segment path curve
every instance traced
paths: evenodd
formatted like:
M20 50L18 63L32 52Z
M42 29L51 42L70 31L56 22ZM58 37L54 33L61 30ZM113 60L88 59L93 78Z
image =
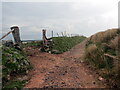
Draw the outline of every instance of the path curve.
M33 56L28 57L30 61L33 66L33 70L28 73L30 74L28 74L31 78L27 84L26 83L25 88L98 88L105 87L101 85L95 80L97 80L95 75L86 67L84 65L81 61L82 61L82 57L84 53L84 51L86 40L72 48L71 50L66 52L62 54L57 55L46 53L40 52L37 50L36 49L36 54Z

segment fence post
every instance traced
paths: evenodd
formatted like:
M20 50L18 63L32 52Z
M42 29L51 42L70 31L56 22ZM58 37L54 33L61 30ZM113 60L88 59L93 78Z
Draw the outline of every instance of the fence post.
M43 36L43 46L46 46L47 45L46 40L47 39L46 36L46 30L44 29L42 30Z
M70 37L70 34L68 34L68 37Z
M59 33L57 33L57 34L59 38Z
M64 35L62 31L61 33L64 38Z
M64 31L64 36L67 36L66 31Z
M21 49L21 43L19 31L19 27L17 26L13 26L9 28L12 30L12 34L15 42L15 46L16 45L20 46Z
M53 30L52 32L52 39L53 37Z

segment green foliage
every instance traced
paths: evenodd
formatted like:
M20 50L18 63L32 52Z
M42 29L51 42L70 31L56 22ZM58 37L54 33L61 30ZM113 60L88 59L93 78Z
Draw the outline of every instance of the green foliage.
M4 89L11 89L16 88L21 90L21 89L25 83L25 81L21 81L16 79L17 80L12 80L7 82L6 85L5 87L4 85Z
M33 41L31 42L30 42L23 44L23 47L33 46L36 47L40 47L42 45L42 41Z
M53 41L54 45L52 48L53 50L57 50L60 52L57 52L57 54L62 53L69 50L70 49L77 44L83 41L86 37L82 36L76 36L74 37L53 37Z
M32 67L31 66L23 52L14 48L8 47L3 46L2 49L2 67L3 65L2 72L3 86L6 87L7 87L8 84L7 83L9 79L10 79L11 82L11 79L10 78L14 78L15 76L25 74L27 70L28 70Z

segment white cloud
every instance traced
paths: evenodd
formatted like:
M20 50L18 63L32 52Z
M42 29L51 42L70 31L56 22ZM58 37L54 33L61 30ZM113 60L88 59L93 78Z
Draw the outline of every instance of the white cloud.
M71 1L61 0L63 1L58 1L62 3L52 2L50 2L42 3L42 1L38 3L15 3L4 3L3 10L3 29L6 30L4 29L8 30L11 25L16 24L19 26L20 26L22 36L25 38L28 37L24 35L30 34L28 36L29 38L31 34L39 35L38 32L41 32L42 28L46 28L48 31L48 35L50 35L52 29L55 33L59 33L66 30L69 33L77 33L89 36L95 33L96 32L110 28L117 27L118 13L118 0L76 0L75 1L69 0ZM7 2L7 0L4 0L4 2ZM70 3L65 3L67 2L72 2ZM29 2L32 1L30 0L29 0ZM38 1L33 1L36 2Z

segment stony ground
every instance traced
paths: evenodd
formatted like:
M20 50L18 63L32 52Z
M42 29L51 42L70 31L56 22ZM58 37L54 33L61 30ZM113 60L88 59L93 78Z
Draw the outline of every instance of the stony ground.
M28 75L30 78L30 79L27 84L26 82L25 88L101 88L105 86L101 84L103 83L97 79L99 76L89 69L82 61L82 59L84 52L85 42L87 41L83 41L83 42L77 45L69 51L62 54L57 55L46 53L40 52L39 50L30 48L26 49L30 52L34 53L34 54L28 57L30 61L33 66L33 70L28 73Z

